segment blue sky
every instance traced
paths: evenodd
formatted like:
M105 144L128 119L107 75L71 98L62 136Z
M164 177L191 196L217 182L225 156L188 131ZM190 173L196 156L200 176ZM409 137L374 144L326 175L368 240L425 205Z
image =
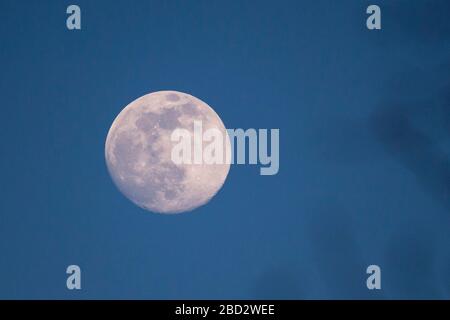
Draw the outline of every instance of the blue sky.
M368 31L365 25L367 1L76 1L82 11L82 31L66 30L66 1L4 1L0 2L0 90L2 98L0 225L0 298L27 298L217 299L286 298L290 299L333 298L450 298L450 123L449 94L450 4L446 1L375 1L382 8L382 31ZM274 176L260 176L258 166L233 166L224 187L211 202L191 213L172 216L151 214L134 205L120 194L108 175L104 159L104 143L111 123L126 104L143 95L157 90L175 90L190 93L212 106L228 128L280 128L280 172ZM72 263L82 268L82 291L67 291L65 268ZM366 266L377 263L382 269L382 291L369 291L366 287Z

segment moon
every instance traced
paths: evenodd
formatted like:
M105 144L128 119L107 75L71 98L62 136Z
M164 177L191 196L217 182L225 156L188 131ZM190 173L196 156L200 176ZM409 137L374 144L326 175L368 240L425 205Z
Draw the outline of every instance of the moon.
M193 137L194 131L194 121L202 121L203 129L215 128L221 131L225 137L224 150L229 142L229 138L223 122L213 109L204 102L193 96L185 93L174 91L158 91L143 96L135 100L126 106L114 120L107 135L105 146L105 155L107 167L111 177L118 189L130 200L138 206L152 212L168 214L179 213L193 210L207 203L220 189L226 180L230 167L230 163L216 164L175 164L171 158L171 153L174 143L170 139L172 131L178 128L187 129Z

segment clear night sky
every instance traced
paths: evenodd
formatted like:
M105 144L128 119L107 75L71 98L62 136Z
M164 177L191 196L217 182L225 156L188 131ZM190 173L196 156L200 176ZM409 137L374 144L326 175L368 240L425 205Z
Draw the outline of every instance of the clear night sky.
M127 299L268 298L450 298L450 5L450 1L399 1L123 1L32 1L0 0L0 14L1 171L0 214L0 298L123 298ZM138 97L157 90L175 90L190 93L212 106L228 128L280 128L280 172L274 176L259 176L259 166L233 166L224 187L210 203L190 213L170 216L147 213L121 195L109 177L104 160L104 142L111 123L124 106ZM67 291L65 268L72 263L82 268L82 291ZM369 291L366 287L366 266L377 263L382 269L382 291ZM382 31L369 31L365 25L367 5L378 4L382 10ZM66 7L78 3L82 12L82 31L69 31L66 27Z

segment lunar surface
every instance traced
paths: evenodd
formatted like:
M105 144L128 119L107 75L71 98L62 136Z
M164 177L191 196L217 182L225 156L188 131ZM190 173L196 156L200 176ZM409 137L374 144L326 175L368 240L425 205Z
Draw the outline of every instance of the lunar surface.
M106 139L105 152L106 161L109 172L115 184L122 193L135 204L149 211L160 213L178 213L192 210L207 203L221 188L229 172L230 164L226 163L220 164L177 164L172 161L171 154L175 142L171 141L171 133L178 128L187 129L193 136L194 126L194 121L202 121L204 131L210 128L215 128L221 130L226 138L224 148L229 139L222 121L212 108L202 101L188 94L174 91L161 91L148 94L139 98L132 102L123 109L113 122Z

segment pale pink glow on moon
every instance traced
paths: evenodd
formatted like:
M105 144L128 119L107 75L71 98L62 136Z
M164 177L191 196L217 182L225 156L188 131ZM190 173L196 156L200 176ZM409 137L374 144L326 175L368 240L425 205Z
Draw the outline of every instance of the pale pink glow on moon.
M135 204L149 211L161 213L178 213L192 210L207 203L220 189L224 183L230 168L230 164L175 164L171 159L171 152L173 143L170 139L171 134L175 128L182 128L193 132L193 121L202 121L204 128L217 128L226 135L226 128L219 117L212 108L202 101L188 94L174 91L161 91L148 94L137 99L125 107L115 119L108 133L105 146L105 154L108 170L114 182L121 192Z

